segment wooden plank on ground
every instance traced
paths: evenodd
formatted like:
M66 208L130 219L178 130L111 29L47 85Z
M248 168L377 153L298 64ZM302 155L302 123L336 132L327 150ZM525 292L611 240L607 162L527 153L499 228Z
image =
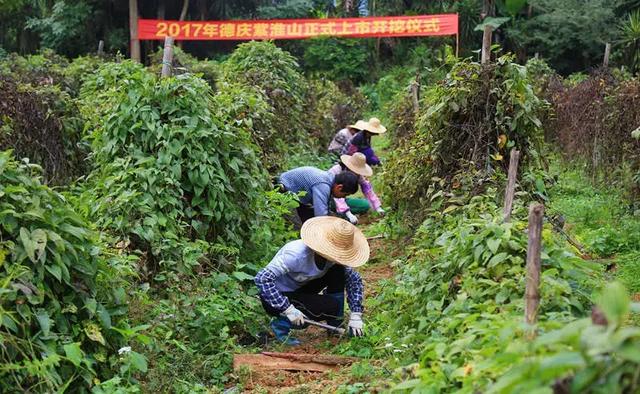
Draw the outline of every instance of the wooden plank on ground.
M310 362L323 364L332 366L349 365L357 361L357 358L332 355L320 354L292 353L268 352L262 352L263 355L281 358L302 362Z
M327 372L337 367L335 366L313 362L309 362L295 361L290 359L279 357L269 356L262 354L235 354L233 361L233 367L236 371L243 367L247 367L254 371L268 371L279 370L296 371L319 372Z

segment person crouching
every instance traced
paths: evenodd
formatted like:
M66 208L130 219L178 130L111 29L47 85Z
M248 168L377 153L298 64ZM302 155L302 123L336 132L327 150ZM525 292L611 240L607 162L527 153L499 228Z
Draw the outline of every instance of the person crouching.
M301 239L289 242L280 249L268 265L255 276L255 281L263 307L268 314L275 317L270 325L277 340L288 345L297 345L301 342L290 336L291 328L305 328L305 319L324 321L333 326L340 326L343 320L345 292L351 313L348 325L350 335L362 337L364 324L362 318L363 308L364 286L360 275L354 268L364 265L369 260L369 246L366 238L360 230L342 218L325 216L308 219L301 228Z

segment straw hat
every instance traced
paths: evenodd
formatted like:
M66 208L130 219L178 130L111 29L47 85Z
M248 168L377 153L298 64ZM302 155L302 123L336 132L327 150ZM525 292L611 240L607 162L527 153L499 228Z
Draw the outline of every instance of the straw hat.
M366 121L363 129L372 133L376 134L380 134L385 133L387 129L383 126L378 118L372 117L372 119L371 117L367 123Z
M357 152L352 155L340 155L341 160L347 167L349 169L355 173L362 176L370 176L374 173L372 169L366 162L366 157L362 152Z
M363 120L358 120L354 125L350 125L346 126L349 128L353 128L359 130L364 130L364 129L367 124L368 123Z
M364 265L368 261L370 252L367 240L363 233L352 224L345 220L337 217L327 216L322 216L309 219L303 225L301 229L301 239L306 245L320 255L333 262L350 267L356 267Z

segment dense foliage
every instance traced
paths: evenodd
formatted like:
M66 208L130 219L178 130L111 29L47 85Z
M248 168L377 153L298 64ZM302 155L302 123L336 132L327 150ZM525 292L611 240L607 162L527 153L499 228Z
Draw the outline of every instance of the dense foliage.
M388 194L396 205L412 208L428 206L430 200L436 191L443 187L447 191L458 189L478 193L486 187L486 181L496 171L503 171L508 165L509 150L515 147L523 152L522 164L535 156L542 137L542 125L539 117L547 104L535 95L525 67L512 63L509 57L502 57L497 63L486 66L466 61L455 64L444 80L427 91L422 99L421 108L414 134L403 142L389 161L384 173Z
M95 201L88 214L103 228L109 229L145 254L148 269L169 268L186 274L199 263L207 264L210 242L224 242L237 247L249 244L251 231L260 215L258 211L266 177L256 157L256 149L242 130L217 115L209 86L201 79L188 74L162 80L137 65L127 62L119 64L106 64L83 89L84 104L83 111L87 116L93 149L92 160L96 168L89 177L90 186L84 196L87 201Z
M60 195L41 183L39 179L40 169L36 165L16 162L7 151L0 155L0 218L2 238L0 245L0 271L3 277L0 328L1 350L0 390L4 392L49 392L71 388L75 391L92 386L95 378L109 377L112 367L119 365L117 350L131 338L125 334L123 317L127 315L127 302L124 288L127 278L131 273L117 256L109 257L103 249L98 237ZM134 352L133 372L143 369L141 356Z

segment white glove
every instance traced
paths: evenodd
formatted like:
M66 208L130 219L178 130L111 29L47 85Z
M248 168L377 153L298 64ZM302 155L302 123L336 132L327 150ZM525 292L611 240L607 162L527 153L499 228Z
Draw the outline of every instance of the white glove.
M346 211L345 214L348 220L354 225L356 225L358 222L358 218L353 214L349 211Z
M362 313L358 312L352 312L350 316L349 324L348 325L350 333L355 337L359 337L364 335L363 328L364 324L362 318Z
M376 210L379 215L384 216L385 214L385 210L381 207L380 207Z
M291 323L297 326L300 326L304 324L304 319L306 316L294 306L291 304L286 310L281 313L281 315L286 316Z

